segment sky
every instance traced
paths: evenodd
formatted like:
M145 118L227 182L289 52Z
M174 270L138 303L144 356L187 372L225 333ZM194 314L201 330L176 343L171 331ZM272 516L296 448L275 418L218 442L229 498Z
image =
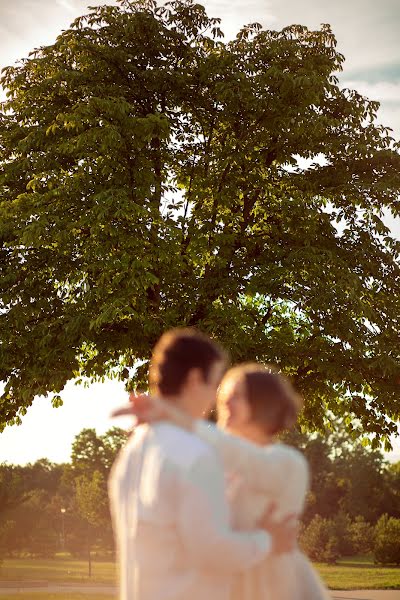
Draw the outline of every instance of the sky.
M394 138L400 139L400 46L398 39L400 20L400 2L396 0L255 0L198 0L206 6L209 16L222 17L221 27L227 38L232 38L245 23L258 22L268 29L278 29L296 23L317 29L321 23L329 23L336 36L339 50L346 58L340 80L341 86L353 88L371 99L382 102L377 116L380 123L393 129ZM101 434L114 425L128 427L128 420L112 421L109 417L111 410L126 400L123 384L113 381L95 384L87 388L68 383L62 394L64 406L53 410L49 399L36 397L21 426L7 427L0 437L0 462L23 464L45 457L56 462L69 461L71 445L75 436L84 428L93 427ZM116 2L99 2L92 0L0 0L0 69L24 57L34 48L52 43L61 30L67 28L73 19L85 13L87 5L112 4ZM400 223L388 216L387 221L396 236L400 238ZM398 439L389 460L400 460L400 443Z

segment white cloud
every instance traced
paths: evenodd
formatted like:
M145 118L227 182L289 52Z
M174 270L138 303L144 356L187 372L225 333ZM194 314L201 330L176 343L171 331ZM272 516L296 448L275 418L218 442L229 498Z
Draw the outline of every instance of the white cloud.
M341 82L342 87L346 87L352 89L356 89L357 91L371 99L379 100L380 102L400 104L400 80L396 82L388 81L371 82L363 80L345 80Z
M73 4L68 0L56 0L56 4L57 4L63 8L71 12L74 12L75 8Z
M294 23L301 24L313 29L319 28L322 23L330 23L338 42L338 51L345 55L344 71L347 76L361 72L370 72L390 66L393 71L397 69L400 79L400 46L398 42L398 25L400 18L400 3L396 0L382 0L378 4L372 0L337 0L333 2L326 0L251 0L247 3L243 0L205 0L204 3L209 13L222 18L222 28L230 39L246 23L257 21L267 28L279 29Z
M95 6L101 4L115 4L114 0L105 1L95 0L0 0L0 68L13 64L18 60L28 56L29 52L40 46L52 44L62 30L68 28L72 21L77 17L88 12L88 6Z
M242 26L250 22L258 21L265 27L278 29L293 23L300 23L316 29L322 23L330 23L338 39L338 50L346 55L345 72L349 75L358 71L382 69L386 65L400 65L400 47L398 43L398 24L400 17L400 4L395 0L386 0L376 3L371 0L338 0L331 2L323 0L229 0L203 0L208 13L213 16L222 18L222 28L228 38L233 37ZM0 61L2 66L24 55L35 46L50 43L62 28L67 27L72 19L87 11L87 5L116 4L114 0L10 0L1 0L0 5Z
M294 23L299 23L312 28L318 28L321 23L330 23L338 41L338 50L346 56L345 69L346 74L360 70L369 70L381 67L388 64L400 64L400 47L398 43L398 25L400 17L400 5L397 0L382 0L378 4L373 0L337 0L333 2L325 0L270 0L269 8L277 18L277 24L281 27Z
M385 81L371 82L364 80L343 80L341 83L342 87L356 90L363 95L371 100L379 101L381 105L378 111L377 118L377 122L385 126L390 127L393 131L393 135L396 139L400 139L400 79L397 81Z

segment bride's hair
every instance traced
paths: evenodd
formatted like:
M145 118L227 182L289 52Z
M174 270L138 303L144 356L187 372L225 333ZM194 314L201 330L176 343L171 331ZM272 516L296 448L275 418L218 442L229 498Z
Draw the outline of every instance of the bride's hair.
M303 402L301 397L295 390L290 381L273 366L254 363L245 363L229 369L222 381L218 393L218 398L223 398L225 392L224 388L228 382L237 381L242 381L245 387L247 400L250 407L252 418L270 434L275 434L292 427L295 423Z

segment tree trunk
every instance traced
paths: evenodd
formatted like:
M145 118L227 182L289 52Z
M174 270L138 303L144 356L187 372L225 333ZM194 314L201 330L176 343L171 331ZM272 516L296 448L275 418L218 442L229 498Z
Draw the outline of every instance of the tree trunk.
M89 526L89 522L87 525L87 543L88 563L88 577L91 578L92 572L91 553L91 544Z

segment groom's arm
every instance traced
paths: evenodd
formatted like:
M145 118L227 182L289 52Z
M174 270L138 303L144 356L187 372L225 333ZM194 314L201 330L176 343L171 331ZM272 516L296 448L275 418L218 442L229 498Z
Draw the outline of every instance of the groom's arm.
M225 498L224 483L222 470L214 454L210 452L199 458L182 479L180 493L180 505L178 511L178 528L187 555L195 565L230 572L247 569L261 561L268 554L272 551L272 537L263 530L245 532L232 530L229 523L229 511Z

